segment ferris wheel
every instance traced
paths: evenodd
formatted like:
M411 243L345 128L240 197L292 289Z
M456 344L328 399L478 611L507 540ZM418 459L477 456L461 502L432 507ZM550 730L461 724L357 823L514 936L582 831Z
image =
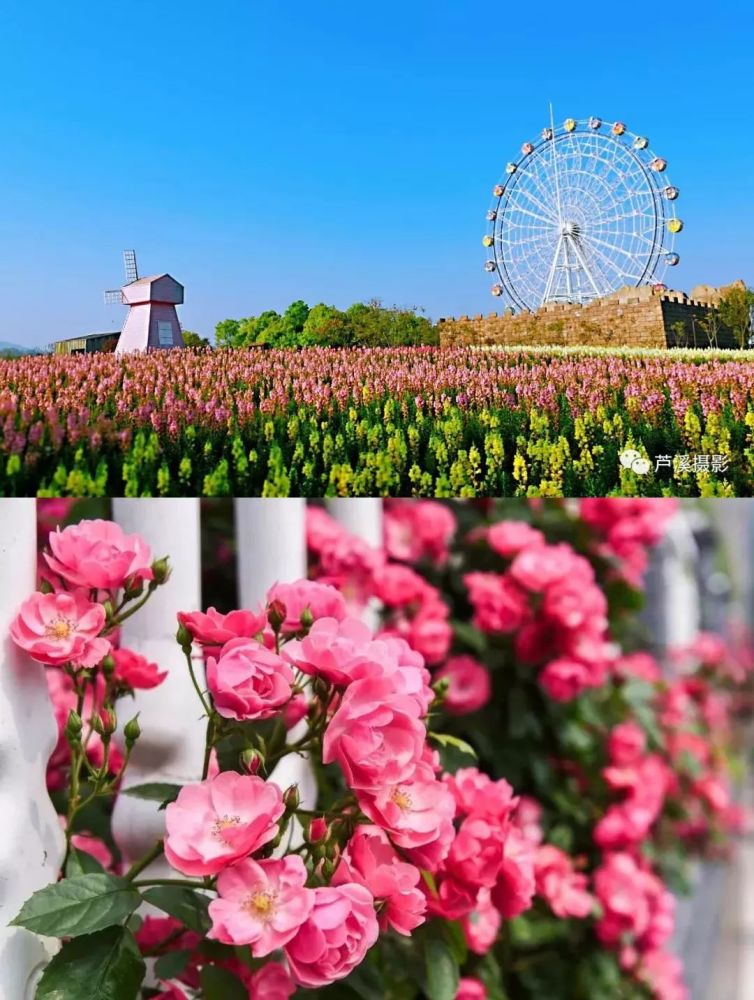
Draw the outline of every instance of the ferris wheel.
M496 277L491 294L507 298L515 309L534 310L549 302L585 303L625 286L652 285L662 290L665 268L677 265L680 258L674 250L674 238L684 227L673 208L680 191L667 181L667 161L651 152L648 138L629 131L625 124L592 117L584 120L568 119L560 126L545 127L538 142L524 142L518 159L507 164L505 179L493 189L494 201L486 216L490 227L482 242L489 251L484 270Z

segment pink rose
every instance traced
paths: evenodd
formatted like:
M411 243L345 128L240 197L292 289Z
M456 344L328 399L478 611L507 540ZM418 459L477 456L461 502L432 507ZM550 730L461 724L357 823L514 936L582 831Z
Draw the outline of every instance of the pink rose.
M267 625L267 617L263 611L235 610L227 614L222 614L211 607L205 612L179 612L177 616L179 623L185 627L196 643L219 647L235 638L253 638L263 633Z
M623 767L635 763L645 751L646 745L646 739L643 731L639 725L632 721L627 721L616 726L609 732L607 748L611 762L618 767Z
M257 958L264 957L283 946L292 939L311 911L314 904L314 892L305 887L308 873L303 861L299 855L289 855L280 860L270 859L256 862L249 858L239 861L220 873L217 880L218 897L209 904L209 914L213 925L207 936L228 945L250 945L253 956Z
M504 521L492 525L487 531L486 535L488 543L492 549L505 558L513 557L520 551L526 548L543 545L546 541L542 532L521 521Z
M473 572L465 575L463 579L468 591L469 600L474 610L473 622L482 632L497 633L509 633L521 628L530 615L530 611L527 597L508 575L486 572Z
M277 601L285 610L285 618L281 628L282 633L295 633L302 629L302 616L306 611L312 622L322 618L330 618L341 622L346 616L346 604L343 596L334 586L310 580L299 580L293 583L276 583L266 594L267 605Z
M531 907L535 889L534 861L536 848L526 840L516 827L510 827L503 848L503 862L500 868L495 886L491 889L491 900L504 918L512 919Z
M520 829L527 840L534 844L539 844L543 839L543 831L541 826L542 806L534 799L527 796L521 796L513 817L514 824Z
M484 955L492 948L496 940L502 921L501 915L491 902L489 889L481 888L473 910L462 917L461 924L469 949L479 955Z
M285 947L285 952L294 980L302 986L315 987L325 986L348 975L364 958L368 950L377 940L379 929L371 894L364 886L353 883L348 883L338 886L320 887L314 888L314 905L308 917L295 936Z
M415 770L424 746L426 730L419 717L420 709L415 699L407 695L397 693L390 678L380 678L356 680L347 689L325 732L323 743L323 763L338 762L349 786L354 789L369 789L408 780Z
M580 558L568 544L561 543L556 545L537 545L526 548L516 556L510 568L510 576L518 585L533 593L541 593L558 581L565 579L574 571L574 565ZM588 563L584 559L580 560L589 568Z
M486 667L471 656L463 655L451 657L435 675L436 680L447 679L449 683L444 703L445 709L452 714L467 714L477 711L489 701L491 694L491 685L489 673Z
M543 845L538 848L535 861L535 869L537 893L545 899L555 915L563 919L570 917L584 918L591 913L594 901L587 889L588 880L586 875L575 873L570 857L562 851L551 845Z
M14 642L38 662L52 666L59 666L69 663L82 667L94 667L109 653L111 646L109 640L98 637L105 624L106 613L102 605L91 602L83 591L44 594L34 593L24 601L10 627L10 634Z
M592 685L592 678L589 668L584 664L576 660L562 659L550 661L539 674L539 682L546 694L554 700L562 702L570 701Z
M444 863L444 869L456 880L478 889L482 887L490 888L495 884L503 859L503 848L508 832L505 828L494 822L473 815L463 820L451 845L449 853Z
M151 689L161 684L167 676L167 671L160 671L157 663L151 663L143 656L124 647L113 651L112 655L115 662L114 680L134 689Z
M117 523L98 519L86 520L49 534L49 544L52 553L44 555L51 571L70 584L88 589L116 590L130 583L153 580L153 572L151 567L152 557L150 548L138 534L126 535Z
M478 979L471 977L462 977L459 981L458 991L455 996L455 1000L486 1000L487 996L487 991L485 985Z
M387 501L384 516L384 542L389 558L413 563L425 558L440 566L447 560L448 546L456 528L455 516L448 506L431 500L401 500Z
M323 618L315 621L305 639L289 641L283 648L282 654L287 661L306 674L322 676L331 683L339 685L348 685L353 678L353 671L356 665L361 664L379 654L379 646L375 654L375 642L372 631L367 625L355 618L340 620L333 618Z
M245 776L226 770L210 780L184 786L175 801L166 807L165 855L169 863L180 872L190 876L215 875L230 864L254 852L274 838L278 831L277 821L285 810L279 786L255 776Z
M290 730L303 718L307 715L309 706L306 697L303 693L299 693L291 698L283 707L282 712L282 716L286 729Z
M420 765L413 777L407 781L375 788L372 792L357 792L360 808L375 824L386 831L390 838L417 866L433 870L447 854L454 836L453 819L455 808L452 796L444 782L437 780L427 765Z
M241 720L266 719L276 714L291 697L292 670L283 658L253 639L235 638L224 644L218 659L210 657L207 662L207 684L219 714L226 718Z
M365 886L371 893L376 901L383 904L379 912L380 927L384 930L391 927L400 934L410 936L411 931L425 921L426 899L418 887L421 877L419 870L414 866L401 860L384 832L375 826L363 825L357 827L346 848L332 880L333 885L354 882Z
M441 602L432 602L422 606L418 612L406 623L404 635L410 646L424 657L430 665L441 663L447 656L452 640L452 628L447 620L448 608Z
M384 566L377 571L374 581L375 593L376 597L389 607L402 607L408 605L421 603L428 588L426 580L409 567L395 562Z
M494 780L476 768L460 768L454 775L446 775L444 780L452 794L455 802L457 815L473 815L497 821L500 825L513 813L519 803L519 799L514 796L512 786L504 779Z
M249 1000L289 1000L296 988L287 970L279 962L268 962L251 975L248 985L249 993Z

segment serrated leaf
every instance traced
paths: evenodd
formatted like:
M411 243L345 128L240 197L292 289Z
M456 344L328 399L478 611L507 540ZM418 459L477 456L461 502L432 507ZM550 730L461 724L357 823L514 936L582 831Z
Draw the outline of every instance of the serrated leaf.
M96 933L84 935L67 942L48 964L36 989L35 1000L121 1000L135 1000L145 974L145 964L132 933L123 927L110 927Z
M71 847L66 864L65 873L66 877L71 878L82 874L101 873L106 871L99 861L90 854L82 850Z
M62 937L73 937L94 932L123 921L139 906L141 899L140 895L127 880L104 873L89 873L62 880L35 892L24 904L20 912L11 923L42 935Z
M177 919L188 928L202 934L206 933L211 923L208 914L209 899L206 895L183 886L154 886L143 891L143 899Z
M171 783L155 782L128 787L122 790L122 794L127 795L149 801L159 802L163 808L168 804L176 800L183 786Z
M248 1000L248 992L239 979L227 970L216 966L208 965L202 969L200 979L201 983L203 1000Z
M460 978L460 972L458 964L447 942L440 937L428 937L425 942L425 967L429 1000L455 1000Z

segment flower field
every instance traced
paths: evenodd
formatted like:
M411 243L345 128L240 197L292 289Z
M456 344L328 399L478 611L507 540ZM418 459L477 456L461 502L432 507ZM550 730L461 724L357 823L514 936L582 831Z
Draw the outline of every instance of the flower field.
M0 361L0 495L83 496L87 495L436 496L745 496L754 494L754 359L751 352L616 352L557 349L490 351L461 348L168 351L123 359L110 355L24 358ZM619 457L627 449L641 462L624 468Z

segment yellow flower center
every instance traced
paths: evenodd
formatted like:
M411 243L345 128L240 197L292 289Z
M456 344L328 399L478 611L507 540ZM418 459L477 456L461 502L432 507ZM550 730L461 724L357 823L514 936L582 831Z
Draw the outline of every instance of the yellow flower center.
M397 787L392 790L391 799L403 812L411 809L412 803L411 796L401 789Z
M211 834L215 838L223 841L228 842L226 836L224 835L226 830L239 826L241 821L240 816L236 815L232 816L224 815L215 822L212 828Z
M64 639L69 637L73 629L71 624L67 619L59 618L47 624L45 631L48 637L59 639Z
M265 922L270 920L274 914L275 910L276 897L274 893L268 890L261 890L249 895L244 902L243 907L249 914L258 919Z

